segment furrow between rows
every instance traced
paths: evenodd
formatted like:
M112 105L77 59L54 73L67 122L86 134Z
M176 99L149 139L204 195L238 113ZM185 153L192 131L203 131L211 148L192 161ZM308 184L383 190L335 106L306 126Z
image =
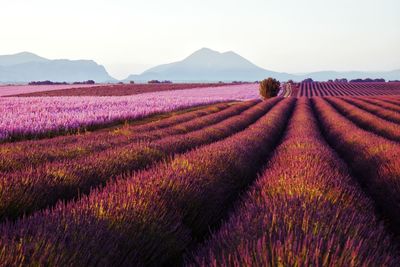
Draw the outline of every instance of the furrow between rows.
M400 141L400 125L383 119L375 115L363 110L358 107L348 103L338 98L329 97L325 99L343 115L355 123L360 127L367 130L391 140L396 141Z
M313 99L312 101L320 122L324 134L329 143L348 164L367 192L375 202L382 213L395 233L399 235L400 223L400 184L400 167L398 163L398 157L400 154L400 145L397 143L384 138L362 129L337 112L329 103L322 99Z
M160 164L156 167L129 177L120 178L101 189L93 190L90 195L83 197L78 202L60 203L53 209L37 213L14 223L3 224L0 228L0 252L0 261L6 264L28 265L79 266L111 265L118 266L159 266L175 262L187 248L201 240L208 232L210 227L217 225L225 215L232 202L245 187L254 180L257 172L268 154L273 150L280 139L296 99L287 99L279 102L264 116L245 130L226 139L176 157L171 162ZM256 107L261 110L263 106L268 106L268 102Z
M60 200L69 200L88 193L91 188L103 185L108 181L121 174L146 168L161 160L165 160L177 153L182 153L199 146L211 143L220 140L244 129L261 117L277 103L283 99L278 98L256 104L252 103L253 107L247 109L238 115L231 114L227 119L202 129L184 134L171 136L152 142L144 142L134 143L100 152L74 160L67 160L60 162L49 163L38 167L6 174L0 178L0 219L13 219L53 205Z
M187 265L192 266L395 266L400 263L400 259L389 235L375 216L373 203L367 198L350 175L344 163L322 138L308 99L299 99L282 143L278 146L268 163L265 171L244 198L242 203L223 226L193 256L187 259Z
M136 126L127 125L113 130L95 132L84 135L78 135L68 136L36 141L29 141L0 145L0 171L5 172L15 171L21 169L34 167L40 165L44 162L49 162L72 159L88 156L89 154L102 151L124 145L141 140L154 140L175 134L181 134L200 129L204 127L221 121L231 116L239 113L255 104L258 101L251 101L231 106L227 104L222 104L202 110L191 112L157 122Z

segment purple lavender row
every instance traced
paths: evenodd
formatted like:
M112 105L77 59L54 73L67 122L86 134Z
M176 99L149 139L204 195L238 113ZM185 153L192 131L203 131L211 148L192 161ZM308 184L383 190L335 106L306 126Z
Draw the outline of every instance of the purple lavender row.
M88 88L100 86L100 84L86 85L83 84L79 85L74 85L68 84L70 85L4 85L0 85L0 97L3 96L31 93L45 91L52 91L68 89L79 88Z
M359 128L359 127L337 112L332 106L322 99L314 99L313 103L318 115L324 133L329 143L332 145L342 158L344 158L361 183L374 200L380 210L388 220L389 225L391 225L394 232L400 235L400 162L399 158L400 152L400 144Z
M400 97L394 96L382 96L380 97L379 98L379 99L387 103L389 103L395 105L400 106ZM372 98L375 99L376 99L376 97Z
M186 265L205 266L397 266L400 262L395 245L391 241L389 235L375 216L373 203L366 197L351 177L345 165L326 143L319 132L318 126L311 109L309 99L298 99L295 110L282 144L278 146L268 164L266 170L231 217L192 258Z
M195 150L177 157L169 163L163 163L147 171L110 183L101 190L93 190L90 195L82 198L78 202L59 203L55 208L37 213L30 217L22 219L14 223L3 224L0 228L0 261L6 265L99 266L159 266L163 264L173 264L187 248L208 233L209 228L219 223L233 201L244 188L254 179L262 161L273 149L281 136L296 99L287 99L279 102L264 116L245 130L227 139ZM262 109L262 105L258 105L257 109Z
M52 136L67 132L74 132L78 129L98 127L112 123L141 118L157 113L166 112L189 107L226 101L258 99L257 85L253 84L235 85L217 88L213 87L208 88L158 92L129 96L115 97L14 97L0 98L0 139L17 139L41 136Z
M396 112L400 112L400 105L397 105L392 103L386 102L384 98L376 97L377 98L367 97L362 97L364 98L359 98L366 102L379 106L380 106L388 110L391 110Z
M126 172L130 172L145 168L161 160L166 160L172 155L185 152L196 147L218 141L244 129L263 115L282 99L278 98L259 103L253 102L238 105L236 111L232 108L229 118L201 129L184 134L171 136L152 142L139 142L91 154L86 157L58 162L44 164L37 167L6 174L0 178L0 219L9 218L16 218L53 205L60 200L68 200L89 192L91 188L104 184L111 179ZM254 106L245 110L249 105ZM200 123L203 118L199 118Z
M180 134L199 129L208 125L219 122L228 117L239 113L258 102L254 100L230 106L227 104L219 104L206 109L192 112L179 116L166 119L168 121L154 122L147 126L146 125L121 127L114 130L96 132L82 136L78 135L35 141L29 141L5 144L0 147L0 171L6 172L15 171L21 169L34 167L45 162L72 159L87 156L92 153L99 152L104 150L121 146L141 140L149 140L149 141L176 134Z
M390 121L394 123L400 123L400 113L395 111L390 110L378 105L371 103L367 102L363 99L348 97L344 97L346 98L341 98L343 99L347 102L363 110L371 113L376 116L388 121Z
M339 112L343 114L349 119L355 123L360 127L394 141L400 141L400 125L383 119L375 115L363 110L358 107L345 102L345 101L338 98L328 97L327 100L330 104L336 108Z

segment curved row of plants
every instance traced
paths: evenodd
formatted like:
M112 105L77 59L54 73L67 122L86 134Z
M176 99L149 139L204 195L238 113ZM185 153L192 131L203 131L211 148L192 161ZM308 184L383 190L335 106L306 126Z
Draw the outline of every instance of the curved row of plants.
M350 104L341 99L337 98L330 97L325 99L339 112L362 128L375 133L389 139L396 141L400 141L400 125L383 119L375 115L363 110L356 106Z
M107 131L99 131L84 135L80 135L66 136L43 140L22 142L11 144L7 144L0 147L0 169L4 172L8 172L40 165L44 162L50 162L64 160L71 160L77 158L88 156L91 154L126 145L130 143L142 140L150 141L177 134L182 134L202 128L219 122L233 115L236 115L257 103L257 101L251 101L233 105L223 104L190 113L143 125L122 127Z
M312 102L318 116L323 132L331 146L333 147L352 169L359 179L359 181L366 189L385 216L395 232L399 233L400 225L400 184L400 166L398 163L398 155L400 155L400 145L396 142L392 141L360 128L335 110L328 102L323 99L312 99Z
M55 207L19 220L15 223L8 223L0 226L0 250L8 253L0 253L0 261L5 264L27 265L82 266L108 265L153 266L176 263L185 251L207 235L210 228L217 226L242 191L256 178L256 174L268 155L275 148L286 126L296 99L288 99L280 101L267 101L255 107L264 115L268 109L266 105L272 108L268 113L244 130L226 139L176 157L170 163L162 163L151 169L129 177L120 177L103 188L93 190L88 196L84 196L76 202L60 203Z
M395 111L393 111L381 106L367 102L363 99L353 98L347 97L342 99L345 100L345 101L363 110L371 113L376 116L385 120L390 121L394 123L400 123L400 113Z
M283 99L275 98L265 102L251 103L252 107L240 113L231 111L231 116L224 120L201 129L184 134L169 136L153 142L135 142L127 145L93 153L86 157L58 162L51 162L37 167L5 174L0 179L0 219L8 218L13 219L53 205L60 200L67 200L75 198L80 195L88 193L91 188L103 185L108 181L121 174L146 168L159 161L168 159L175 154L185 152L196 147L218 141L244 129L261 117L277 103ZM242 108L246 107L250 104L245 104Z
M187 265L200 266L394 266L400 262L396 248L387 232L375 215L374 206L350 175L346 165L329 146L322 137L308 99L303 98L298 101L282 143L276 148L263 173L245 197L242 203L230 217L228 221L191 257L187 258Z
M390 103L383 100L385 99L381 98L378 98L362 97L364 98L359 98L361 99L365 102L373 104L381 107L386 109L387 110L395 111L396 112L400 112L400 106L395 104Z

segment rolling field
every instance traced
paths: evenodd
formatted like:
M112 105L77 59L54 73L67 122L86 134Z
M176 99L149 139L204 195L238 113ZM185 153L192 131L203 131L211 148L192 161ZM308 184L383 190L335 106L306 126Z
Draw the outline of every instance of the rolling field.
M95 87L100 86L97 84L93 84L95 85L0 85L0 96L8 96L22 94L27 94L40 92L45 91L47 92L67 89L69 90L77 88L81 89Z
M42 90L35 92L30 92L28 91L14 96L26 97L45 96L120 96L133 95L153 92L166 91L177 90L196 89L212 87L219 87L232 85L233 84L219 83L173 83L169 84L131 84L103 85L80 87L64 88L56 90Z
M383 83L369 82L342 83L338 82L306 82L294 85L293 90L292 96L302 97L304 96L308 97L321 96L370 96L393 95L400 95L400 83L398 82Z
M253 84L223 86L222 88L208 87L200 89L172 90L128 96L110 96L106 97L92 96L80 97L76 96L66 97L0 97L0 104L0 141L6 139L14 140L29 137L34 138L40 136L52 136L73 131L97 128L134 119L143 118L150 115L201 105L215 103L223 101L245 100L258 98L257 85Z
M285 88L279 96L263 101L258 98L258 85L250 84L170 90L127 96L108 96L0 97L0 113L5 114L0 119L0 266L400 266L400 83L347 83L304 83Z

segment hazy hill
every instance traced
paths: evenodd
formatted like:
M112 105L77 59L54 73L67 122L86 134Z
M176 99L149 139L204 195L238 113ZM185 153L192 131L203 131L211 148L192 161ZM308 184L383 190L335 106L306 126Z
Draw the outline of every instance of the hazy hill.
M146 71L139 75L131 75L125 80L145 81L154 79L161 80L184 81L252 81L259 80L265 77L270 76L276 77L283 80L287 80L295 76L285 73L280 73L262 69L241 56L231 51L222 53L206 48L202 48L181 61L157 66Z
M56 82L70 82L90 80L94 80L97 82L103 82L114 81L116 80L109 75L104 67L91 60L69 60L65 59L55 60L50 60L28 52L18 53L19 54L0 56L0 82L21 83L33 81L50 80Z
M325 71L303 74L299 75L270 71L257 66L248 60L237 54L231 51L222 53L206 48L202 48L181 61L157 66L149 69L138 75L130 75L125 81L132 80L142 82L155 79L158 80L168 80L184 82L205 81L251 81L260 80L267 77L273 77L283 81L290 79L300 81L306 78L311 78L317 81L326 81L330 79L343 78L351 79L364 78L383 78L387 80L400 80L400 70L385 72L365 72L355 71L347 72Z
M231 51L222 53L206 48L202 48L180 61L172 63L160 65L149 69L138 75L130 75L125 81L133 80L139 82L146 82L150 80L170 80L176 82L206 82L229 81L254 81L263 79L267 77L273 77L283 81L290 79L300 81L306 78L311 78L317 81L326 81L330 79L343 78L351 79L364 78L383 78L387 80L400 80L400 70L384 72L369 72L353 71L347 72L323 71L297 75L286 73L276 72L259 67L236 53ZM117 82L114 78L109 75L104 67L91 60L69 60L65 59L53 60L47 59L28 52L23 52L17 54L0 56L0 83L24 83L32 81L50 80L57 82L70 82L90 80L94 80L97 82Z

